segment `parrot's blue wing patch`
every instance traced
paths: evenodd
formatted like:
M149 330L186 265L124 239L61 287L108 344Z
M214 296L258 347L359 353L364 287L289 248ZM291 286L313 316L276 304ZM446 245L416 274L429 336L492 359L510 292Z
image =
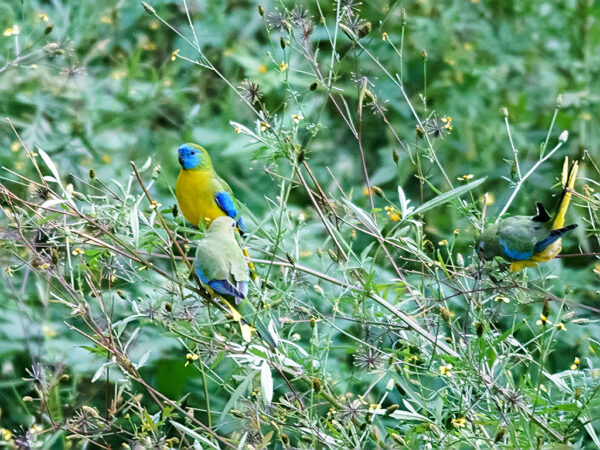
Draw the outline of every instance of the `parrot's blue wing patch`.
M236 303L240 303L237 300L238 298L242 299L246 296L235 287L232 283L227 280L213 280L207 284L215 291L223 295L229 295L235 297L236 299Z
M241 232L241 234L245 234L247 231L246 227L241 217L238 218L238 212L235 206L233 199L229 193L224 191L222 192L217 192L215 195L215 200L218 206L230 217L237 220L237 225Z
M239 303L242 299L246 297L248 290L248 286L247 282L240 282L237 287L227 280L208 280L196 262L195 269L196 273L202 282L210 287L216 292L222 295L229 295L235 297L237 303Z
M199 267L197 262L196 261L195 267L196 273L197 275L203 283L208 285L209 283L209 281L203 273L203 272Z
M577 224L573 224L562 228L553 230L550 232L549 236L542 240L537 243L534 248L534 252L538 252L542 251L547 247L558 239L564 234L569 231L577 227Z
M542 251L547 247L561 237L559 236L561 235L551 235L540 241L535 244L534 251L535 253Z
M533 252L521 252L514 250L510 249L506 243L503 239L499 238L499 243L504 254L508 257L515 260L527 260L532 256Z

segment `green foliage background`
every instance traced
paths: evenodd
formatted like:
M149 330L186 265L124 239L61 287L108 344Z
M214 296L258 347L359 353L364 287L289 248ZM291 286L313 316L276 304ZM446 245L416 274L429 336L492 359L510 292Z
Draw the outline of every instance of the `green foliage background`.
M362 268L367 286L446 334L462 329L466 318L489 322L501 334L509 329L539 364L540 355L533 347L544 348L544 368L550 374L568 371L576 355L587 375L568 382L571 389L584 388L587 412L598 416L598 275L594 273L595 255L562 258L538 269L530 269L525 279L515 275L515 284L536 283L536 292L490 288L487 304L503 292L512 302L476 312L426 268L424 258L454 266L460 253L470 271L478 270L473 249L485 192L494 196L486 215L495 219L514 187L514 162L502 108L506 108L523 173L539 159L549 128L549 151L563 129L569 131L568 143L529 177L509 211L512 214L532 214L535 200L552 207L564 155L584 162L569 218L581 226L563 240L563 254L597 253L598 172L594 168L600 142L600 6L594 1L357 1L361 19L371 22L371 32L356 45L340 30L332 91L344 113L357 124L358 79L366 77L389 125L366 107L362 119L362 142L371 183L384 195L374 197L379 225L389 233L403 233L404 222L397 228L383 207L399 207L398 185L414 207L464 183L462 175L487 179L458 203L454 200L424 214L422 234L414 238L420 253L398 261L419 290L428 308L416 315L414 298L419 297L403 285L371 237L342 224L340 233L358 257L341 270L326 251L333 248L309 196L295 177L285 202L281 202L294 161L272 141L257 143L231 121L255 131L261 128L255 115L231 88L249 78L259 83L265 109L271 112L282 134L301 150L328 197L340 198L340 187L356 207L371 213L357 140L293 43L284 50L279 46L288 33L266 28L255 1L187 1L202 52L230 84L194 62L200 55L166 23L192 41L184 1L155 1L150 15L138 1L6 1L0 4L0 30L19 27L19 35L0 36L0 117L9 119L28 149L42 148L59 168L64 183L87 196L86 202L103 221L114 215L117 229L140 194L128 161L134 161L171 226L192 241L198 234L170 214L178 170L176 147L195 141L208 149L219 174L230 183L253 230L248 246L253 257L270 260L269 253L343 280L353 279L349 269ZM66 423L85 404L97 408L103 416L119 378L129 394L144 392L135 382L113 368L107 391L106 374L90 382L107 358L103 352L64 323L83 324L50 298L51 289L42 275L29 269L26 249L16 246L6 201L1 214L0 426L13 431L38 425L46 431L35 436L47 446L66 445L67 428L53 427L52 421ZM301 357L301 351L288 353L335 395L364 394L374 377L352 357L367 341L407 360L420 349L396 345L386 331L363 321L394 321L388 314L318 279L259 263L259 273L274 284L268 298L279 318L289 318L294 323L283 331L312 357ZM185 365L191 342L184 343L167 316L151 317L147 308L161 310L165 302L177 305L184 295L134 267L119 267L118 280L106 294L113 295L115 319L125 319L137 309L147 317L139 322L128 353L132 361L146 360L140 370L146 381L168 397L195 408L204 408L203 371ZM428 425L380 424L379 433L402 435L387 445L476 445L477 431L467 438L451 418L469 416L460 396L436 397L429 394L447 386L437 367L448 362L433 354L423 379L399 373L387 402L403 406L407 385L421 392L423 405L418 412L445 424L444 438L425 439ZM321 68L327 75L331 58L330 34L336 23L336 3L316 2L264 2L265 16L305 7L316 24L310 38ZM0 123L1 182L22 199L35 197L27 182L18 182L14 172L30 178L37 177L33 164L8 121ZM213 369L235 387L246 384L238 393L211 383L213 412L240 407L238 403L261 384L252 370L241 370L221 352ZM124 414L110 442L163 443L179 433L169 425L143 431L143 413L130 428ZM450 187L417 134L411 106L423 119L450 116L453 130L442 138L431 137L437 158L454 186ZM566 309L554 301L552 321L572 311L567 330L540 342L536 324L547 291L558 298L568 298ZM29 370L39 362L50 379L68 373L69 379L52 386L50 406L22 400L37 393ZM333 432L325 422L328 407L316 401L311 415L321 433L334 435L343 445L373 446L372 435ZM524 363L511 375L527 398L540 398L538 365ZM577 399L551 391L541 415L562 414L576 422ZM229 413L215 420L219 436L235 436L242 429L257 429ZM129 199L120 209L110 207L93 186L107 192L90 175ZM479 413L480 426L490 426L487 446L503 423L496 413ZM591 434L578 425L569 430L571 443L593 449ZM523 413L506 445L522 444L521 431L532 427ZM143 230L139 249L150 252L160 247L155 235ZM263 444L285 446L280 430L267 441L271 428L258 427ZM543 430L522 431L532 445L551 442ZM402 72L408 104L391 78L386 76L376 59L391 75ZM392 129L415 156L421 151L420 172L394 136ZM85 260L104 269L103 257L86 247ZM387 375L366 402L377 404L386 388ZM472 383L467 372L455 374L453 390ZM209 337L205 311L201 323L189 329ZM158 412L146 393L140 404L152 414ZM160 266L185 280L184 267ZM281 379L276 384L275 400L288 391ZM335 303L349 320L335 321ZM398 47L404 35L403 61L389 43ZM313 436L305 445L330 445ZM326 371L314 362L332 359ZM235 325L218 331L235 335ZM284 59L290 68L283 74L279 66ZM309 319L318 319L319 337ZM297 127L290 116L302 114ZM346 222L357 222L344 210ZM406 26L402 27L402 11L407 13Z

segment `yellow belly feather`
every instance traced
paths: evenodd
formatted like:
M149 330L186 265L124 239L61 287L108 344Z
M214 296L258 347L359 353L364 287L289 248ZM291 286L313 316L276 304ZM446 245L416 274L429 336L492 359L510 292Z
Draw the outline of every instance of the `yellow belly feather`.
M187 170L181 169L176 184L176 195L181 212L188 221L197 226L198 226L201 220L206 227L217 217L225 215L215 201L215 194L211 171Z

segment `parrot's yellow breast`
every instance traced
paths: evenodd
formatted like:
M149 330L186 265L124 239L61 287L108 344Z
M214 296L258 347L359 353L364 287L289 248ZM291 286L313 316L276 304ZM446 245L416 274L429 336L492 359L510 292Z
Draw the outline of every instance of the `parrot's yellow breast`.
M176 195L181 212L188 221L197 226L202 220L207 227L215 218L225 215L215 200L215 194L211 171L181 169L176 184Z

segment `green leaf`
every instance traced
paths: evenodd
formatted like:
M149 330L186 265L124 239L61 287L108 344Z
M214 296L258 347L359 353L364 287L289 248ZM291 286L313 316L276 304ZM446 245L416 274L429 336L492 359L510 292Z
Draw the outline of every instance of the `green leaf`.
M451 190L439 195L436 197L426 202L412 211L408 213L408 217L419 214L423 213L429 210L437 207L448 202L454 198L459 196L475 188L480 185L485 181L487 177L484 177L467 184Z

